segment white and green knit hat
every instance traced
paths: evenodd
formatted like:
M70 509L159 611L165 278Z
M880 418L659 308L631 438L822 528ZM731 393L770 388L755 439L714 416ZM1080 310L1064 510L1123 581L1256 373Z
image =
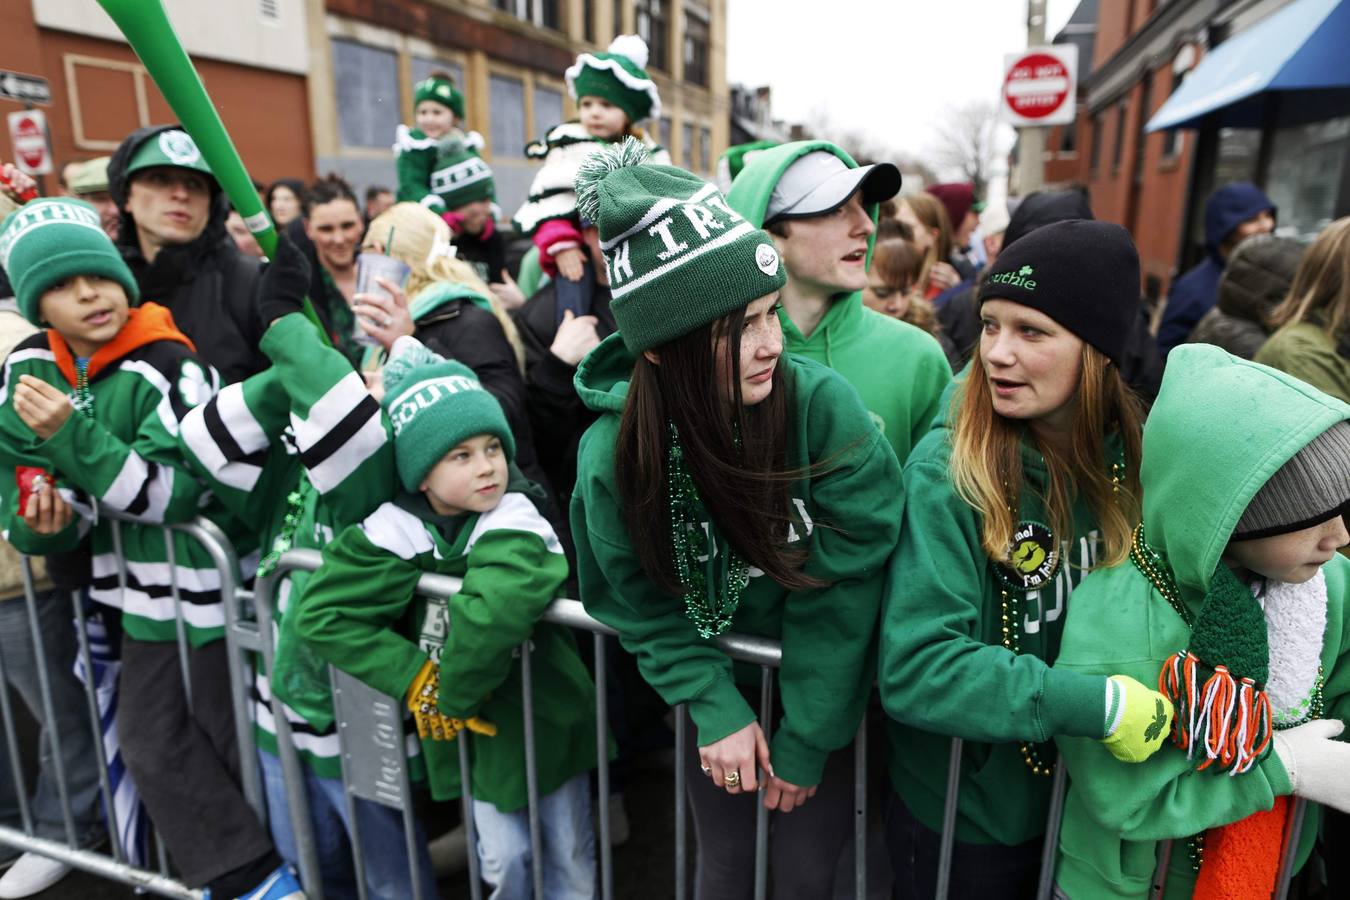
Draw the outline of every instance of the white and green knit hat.
M515 443L504 413L497 399L483 387L475 373L463 364L443 358L412 338L405 336L396 341L382 373L385 391L383 406L393 427L396 465L403 488L416 493L428 473L447 452L468 438L483 434L493 434L500 439L508 460L515 458Z
M677 167L643 164L648 153L639 141L630 137L621 143L608 145L590 156L577 174L578 209L583 219L596 223L609 275L611 308L625 345L634 353L661 345L742 308L754 300L781 289L787 278L771 237L731 209L716 187Z
M453 211L472 202L495 199L495 185L493 171L476 151L457 138L452 138L441 143L435 167L430 176L430 189L444 201L446 209Z
M632 124L660 116L661 109L658 88L646 71L649 52L645 41L637 35L620 35L612 41L606 52L580 54L574 64L566 70L565 76L572 98L579 101L582 96L597 96L609 101L623 110Z
M69 198L50 198L31 201L8 216L0 226L0 266L10 278L20 313L34 325L41 325L40 302L44 293L57 283L78 276L100 276L119 283L133 306L140 298L137 283L117 249L102 229L99 212L86 202Z

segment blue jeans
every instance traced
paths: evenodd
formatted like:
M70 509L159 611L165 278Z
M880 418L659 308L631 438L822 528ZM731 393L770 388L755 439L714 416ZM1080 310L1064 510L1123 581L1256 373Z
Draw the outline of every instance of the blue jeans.
M321 778L302 762L313 836L325 897L341 900L358 897L346 795L340 779ZM401 813L376 803L358 798L355 803L362 846L366 885L370 897L379 900L406 900L412 896L412 875L407 861ZM270 831L276 850L288 863L298 866L299 858L296 838L292 828L280 760L268 751L257 750L267 799ZM437 896L434 875L424 835L419 823L414 840L418 850L418 878L425 899L432 900Z
M27 606L23 597L0 600L0 656L3 660L5 681L18 692L29 711L41 727L38 780L31 808L36 835L65 844L67 839L55 770L58 765L50 741L54 731L60 743L61 761L79 846L86 846L100 841L105 832L95 747L85 690L73 670L78 651L73 609L68 591L53 591L36 596L37 619L45 654L54 718L47 722L41 694L37 658L33 645ZM0 823L22 827L7 743L0 737Z
M546 900L591 900L596 896L595 841L591 817L592 803L588 773L583 773L572 778L556 790L540 799L539 814L543 855L544 893ZM475 798L473 805L482 877L493 889L489 900L527 900L533 896L531 849L528 814L526 809L504 814L491 804Z

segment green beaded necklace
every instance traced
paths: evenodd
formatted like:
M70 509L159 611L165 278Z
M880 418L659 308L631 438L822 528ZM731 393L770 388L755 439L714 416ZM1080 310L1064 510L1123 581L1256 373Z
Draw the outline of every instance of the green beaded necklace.
M89 360L85 358L76 359L76 380L74 396L72 400L72 405L76 411L88 419L92 419L94 414L94 398L90 389L88 377L88 366Z
M742 594L749 581L749 566L728 544L720 546L715 524L709 521L705 529L700 520L701 504L696 486L684 463L683 451L677 430L672 421L669 425L670 440L667 469L672 553L678 577L682 587L686 613L702 638L707 639L725 632L730 625Z
M308 495L313 489L307 474L302 472L298 486L287 495L287 508L282 525L273 540L271 550L260 560L257 571L257 577L262 578L270 574L276 569L282 555L293 548L295 536L302 518Z

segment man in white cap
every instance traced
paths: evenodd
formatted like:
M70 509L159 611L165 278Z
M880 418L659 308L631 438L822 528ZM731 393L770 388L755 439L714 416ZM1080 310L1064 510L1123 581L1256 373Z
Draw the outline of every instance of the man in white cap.
M841 149L826 141L793 142L760 152L740 171L727 197L729 205L750 222L772 234L789 278L781 293L781 319L787 350L833 367L855 387L902 462L931 423L952 373L938 342L918 328L867 309L861 302L874 238L878 204L898 194L902 178L895 165L884 163L860 167Z

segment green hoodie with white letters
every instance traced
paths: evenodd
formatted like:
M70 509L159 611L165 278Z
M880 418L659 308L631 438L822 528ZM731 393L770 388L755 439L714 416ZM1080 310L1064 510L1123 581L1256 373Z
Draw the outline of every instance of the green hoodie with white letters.
M787 540L807 539L809 556L803 571L831 582L826 588L791 593L753 569L728 632L782 640L783 664L777 679L785 715L774 727L769 747L775 775L794 785L818 785L828 754L850 743L862 718L875 668L875 634L885 563L895 545L903 503L899 463L847 381L824 366L786 354L781 359L785 383L794 398L788 408L789 468L818 470L791 488L798 518ZM669 522L653 522L648 533L632 535L624 518L614 476L614 451L634 360L615 333L586 356L574 379L583 403L601 415L580 441L577 482L571 505L581 598L591 616L616 629L625 648L635 654L642 674L668 704L687 703L702 747L755 722L755 715L736 685L758 686L758 670L734 665L711 639L703 639L686 615L683 600L660 589L644 574L633 545L638 540L670 540Z

